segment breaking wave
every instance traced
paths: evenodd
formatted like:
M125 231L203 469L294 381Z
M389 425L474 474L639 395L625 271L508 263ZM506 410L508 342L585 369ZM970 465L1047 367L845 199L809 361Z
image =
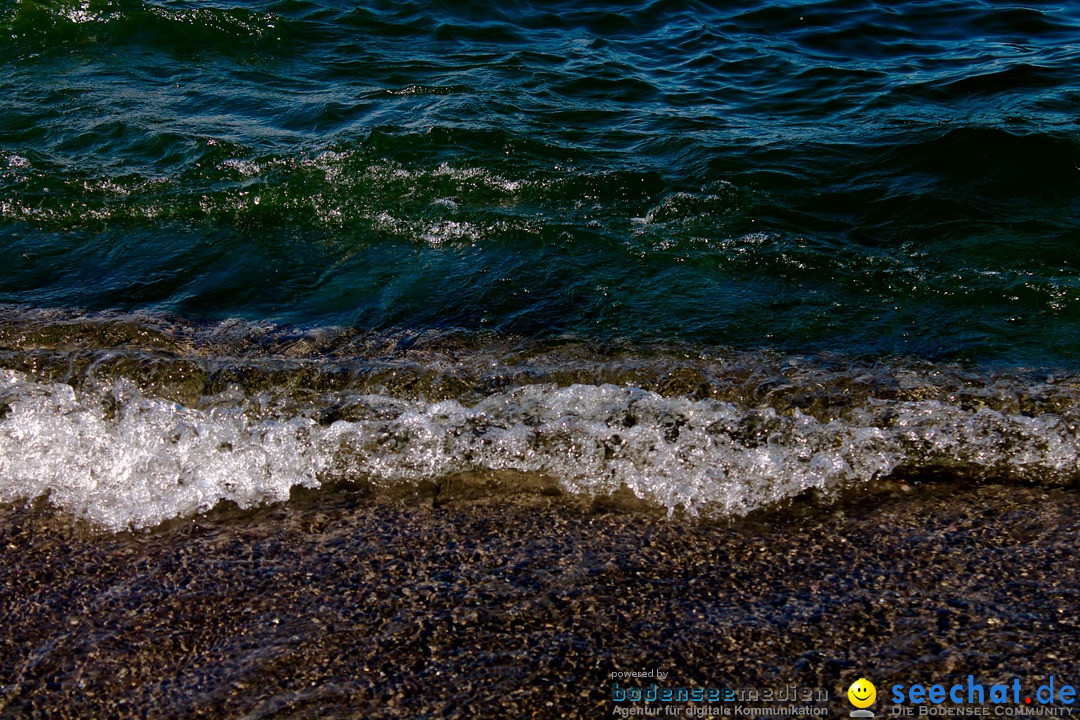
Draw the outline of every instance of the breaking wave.
M145 526L205 511L224 500L245 507L288 499L292 488L349 482L375 493L421 488L465 472L516 473L524 485L538 476L571 496L600 497L627 490L648 503L694 515L725 516L774 505L812 489L827 495L885 478L939 475L971 479L1071 486L1080 475L1080 384L1071 376L978 373L952 366L840 363L835 359L696 351L680 348L597 349L572 341L542 345L501 338L365 335L343 330L298 331L236 323L199 328L129 317L51 318L32 313L9 319L0 332L11 349L0 356L0 502L47 496L54 505L112 530Z

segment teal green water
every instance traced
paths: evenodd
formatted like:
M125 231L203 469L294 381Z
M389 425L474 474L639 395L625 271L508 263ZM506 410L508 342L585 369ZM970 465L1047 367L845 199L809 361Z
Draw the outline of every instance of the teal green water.
M168 312L200 322L235 318L312 327L331 325L387 331L448 328L529 337L679 341L705 346L878 357L896 355L1001 365L1076 366L1080 339L1080 83L1080 9L1071 3L945 2L736 2L718 8L690 1L461 3L187 2L4 0L0 5L0 235L0 303L44 308Z

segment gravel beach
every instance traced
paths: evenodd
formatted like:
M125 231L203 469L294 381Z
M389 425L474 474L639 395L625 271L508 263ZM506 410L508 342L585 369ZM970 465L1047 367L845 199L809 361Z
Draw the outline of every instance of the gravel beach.
M829 692L823 707L847 714L846 687L860 676L873 679L882 702L890 683L963 681L970 674L987 684L1020 678L1025 686L1077 675L1078 597L1076 542L1080 503L1076 490L948 483L881 484L873 491L826 504L804 498L786 507L722 522L668 516L618 499L587 503L548 492L486 493L484 479L464 478L427 497L378 499L344 488L296 492L290 502L248 511L220 507L209 514L133 533L104 534L38 503L0 508L0 717L234 717L241 718L612 717L612 672L664 672L670 685L748 688L800 687Z

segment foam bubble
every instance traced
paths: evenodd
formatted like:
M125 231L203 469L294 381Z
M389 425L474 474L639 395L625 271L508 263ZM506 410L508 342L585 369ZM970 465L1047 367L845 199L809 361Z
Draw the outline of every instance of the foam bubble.
M188 406L146 395L125 377L110 383L89 383L78 391L63 383L43 383L11 370L0 372L0 502L47 495L53 504L112 530L152 525L169 518L203 512L225 499L244 507L287 499L293 486L315 487L328 480L361 480L383 488L415 484L473 470L510 470L552 477L566 492L596 497L626 487L639 497L673 510L712 515L744 513L816 488L827 492L889 475L899 468L952 470L1045 483L1072 483L1080 473L1078 427L1053 413L1030 416L983 407L972 410L935 399L892 402L872 400L838 418L821 420L796 410L785 412L710 399L667 397L638 388L577 384L565 387L543 382L497 392L470 406L457 400L402 399L379 394L344 394L332 399L338 407L347 406L346 419L319 423L310 412L283 413L267 396L247 396L234 387Z

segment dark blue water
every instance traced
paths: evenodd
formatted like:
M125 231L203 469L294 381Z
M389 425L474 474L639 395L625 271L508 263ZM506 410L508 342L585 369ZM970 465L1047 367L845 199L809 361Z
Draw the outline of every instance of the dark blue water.
M334 482L410 493L473 472L501 487L548 487L593 496L627 491L674 511L740 513L809 493L830 494L882 479L945 478L1076 486L1080 467L1080 2L1015 4L996 0L771 2L435 2L0 0L0 502L37 497L110 528L147 525L232 501L243 507L288 498L292 488Z
M713 347L1076 367L1080 340L1080 6L1074 3L947 2L685 2L363 2L182 2L7 0L0 2L0 241L7 252L0 273L0 302L35 307L167 312L199 321L239 318L312 327L334 325L376 330L452 328L518 336L677 341Z

